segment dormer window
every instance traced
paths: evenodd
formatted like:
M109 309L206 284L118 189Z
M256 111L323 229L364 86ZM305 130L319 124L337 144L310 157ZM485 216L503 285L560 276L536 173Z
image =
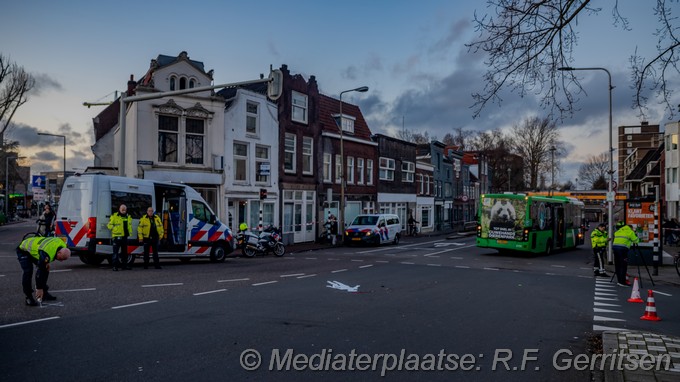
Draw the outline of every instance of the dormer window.
M351 116L346 115L342 115L342 122L341 124L343 133L345 133L354 134L354 130L355 118ZM335 120L336 124L341 125L337 122L340 120L340 116L341 115L337 114L333 116Z

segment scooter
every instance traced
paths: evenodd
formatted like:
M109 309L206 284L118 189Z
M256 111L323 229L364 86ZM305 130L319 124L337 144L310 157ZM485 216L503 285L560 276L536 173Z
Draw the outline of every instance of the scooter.
M270 225L263 230L259 235L249 231L237 231L237 248L240 248L245 257L253 257L258 254L265 255L270 252L279 258L285 254L285 247L281 240L281 235L279 229Z

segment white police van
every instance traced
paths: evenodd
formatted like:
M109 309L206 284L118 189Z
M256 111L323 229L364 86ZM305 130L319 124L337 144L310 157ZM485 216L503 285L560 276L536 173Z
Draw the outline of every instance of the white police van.
M398 215L392 214L362 214L355 217L351 224L345 229L344 236L344 242L349 245L354 244L378 244L391 243L398 244L401 236L401 224Z
M159 257L172 257L187 260L193 257L206 256L213 261L224 261L225 257L233 250L233 238L231 232L225 224L221 223L199 193L187 185L141 179L87 173L66 178L57 212L55 234L66 242L68 248L86 264L97 265L112 255L111 231L107 227L111 214L118 211L120 205L125 203L129 215L133 218L133 230L128 238L128 263L134 262L134 256L143 254L143 247L137 238L137 227L140 219L151 205L161 218L165 232L160 241L159 250Z

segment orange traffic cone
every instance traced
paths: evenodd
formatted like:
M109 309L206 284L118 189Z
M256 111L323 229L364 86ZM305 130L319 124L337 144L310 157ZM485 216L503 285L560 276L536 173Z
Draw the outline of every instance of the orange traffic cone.
M635 277L634 282L633 289L631 295L631 297L627 300L628 302L637 303L641 303L645 302L641 299L641 297L639 289L639 282L637 277Z
M648 290L648 296L647 303L645 311L645 313L641 318L642 320L659 321L661 320L661 318L657 316L654 297L653 294L653 290Z

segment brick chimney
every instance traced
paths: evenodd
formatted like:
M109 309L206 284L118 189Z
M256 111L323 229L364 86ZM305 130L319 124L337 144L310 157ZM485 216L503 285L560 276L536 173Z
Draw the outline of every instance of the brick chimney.
M135 92L136 83L133 78L135 77L131 74L130 76L130 80L127 83L127 96L130 96L134 94Z

